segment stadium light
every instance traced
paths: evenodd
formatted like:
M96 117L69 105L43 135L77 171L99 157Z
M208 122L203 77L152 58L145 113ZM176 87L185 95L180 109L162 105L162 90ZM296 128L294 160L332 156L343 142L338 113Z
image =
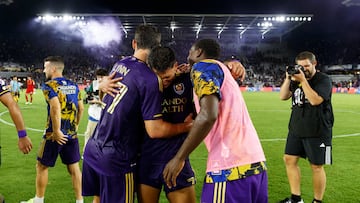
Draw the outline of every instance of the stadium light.
M200 15L198 14L171 14L170 16L167 14L96 14L92 13L62 14L37 14L37 22L41 22L50 26L82 25L82 27L90 26L89 22L99 22L99 25L104 24L108 21L114 21L117 25L117 29L121 31L122 36L126 37L134 32L134 22L139 22L139 20L145 23L156 22L153 24L161 25L165 22L168 26L168 33L169 37L174 38L175 30L181 35L195 34L196 38L200 38L200 31L205 31L202 29L206 28L206 32L201 35L209 35L213 36L213 34L219 38L225 38L239 32L239 38L250 36L258 37L262 33L264 29L272 28L270 32L265 35L273 37L281 37L290 31L296 28L303 23L312 21L312 14L241 14L225 14L220 16L216 16L209 14ZM177 24L178 20L182 24ZM184 21L190 23L183 23Z

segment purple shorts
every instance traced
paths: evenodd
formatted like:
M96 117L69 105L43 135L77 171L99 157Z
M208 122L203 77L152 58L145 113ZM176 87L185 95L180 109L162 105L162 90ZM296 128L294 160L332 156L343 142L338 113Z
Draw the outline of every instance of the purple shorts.
M78 140L77 138L74 139L69 139L64 145L60 145L55 141L50 140L42 139L38 153L37 158L38 161L42 164L49 167L53 167L54 166L58 156L59 154L60 156L63 164L69 165L80 161L80 152Z
M268 203L268 180L266 171L262 171L260 174L252 175L244 178L231 181L216 182L212 183L207 183L204 181L201 197L201 203L220 203L224 202L229 203L240 203L244 202L259 203Z
M118 176L106 176L101 174L97 172L90 166L86 162L84 159L82 170L82 196L100 196L100 202L119 203L134 203L134 198L135 194L134 189L135 189L134 184L134 175L132 172L128 173L124 173L120 171Z
M167 187L163 178L163 170L165 167L166 163L153 163L142 160L139 164L138 176L137 178L139 184L144 184L161 190L162 187L164 187L164 190L167 195L170 192L178 190L194 185L196 182L195 175L190 163L189 159L185 161L185 164L182 170L178 176L176 182L177 183L176 187L171 188L171 189Z

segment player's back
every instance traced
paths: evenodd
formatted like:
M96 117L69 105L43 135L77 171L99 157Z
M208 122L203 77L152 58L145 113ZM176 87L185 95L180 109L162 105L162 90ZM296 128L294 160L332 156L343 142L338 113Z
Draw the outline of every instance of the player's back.
M106 104L102 112L98 125L92 137L87 144L84 155L84 159L97 170L105 174L111 175L115 173L119 170L132 170L131 168L134 164L138 153L142 137L145 131L144 120L154 120L161 116L161 98L162 98L159 80L153 71L142 61L133 57L127 57L116 63L111 72L115 72L117 77L123 77L121 84L120 93L113 97L106 94L102 101Z
M55 78L46 82L43 87L43 93L46 101L48 102L54 97L58 97L60 103L61 113L61 129L64 134L71 135L76 135L76 120L78 109L78 101L82 99L79 91L78 85L74 82L70 80L63 77L58 77L60 78ZM48 120L46 132L52 132L52 124L51 119ZM48 117L50 118L50 110L50 106L48 106Z

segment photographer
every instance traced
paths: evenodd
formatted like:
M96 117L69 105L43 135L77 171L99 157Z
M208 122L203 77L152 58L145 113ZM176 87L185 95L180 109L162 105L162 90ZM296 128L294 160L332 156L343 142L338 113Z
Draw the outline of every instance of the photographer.
M311 166L314 198L311 203L321 203L322 201L326 186L326 175L323 165L332 163L332 158L331 154L332 148L332 129L334 120L331 101L332 89L332 85L330 77L323 73L317 71L316 68L317 63L315 55L310 52L307 51L299 53L295 60L297 65L287 67L286 77L280 89L280 100L287 100L292 98L292 110L288 128L288 134L285 149L284 160L288 179L291 191L291 197L280 201L280 203L303 203L301 196L301 187L300 170L298 164L299 158L307 158Z
M97 80L93 80L90 86L87 90L87 93L86 102L84 102L89 104L88 111L88 121L86 130L84 134L85 139L84 141L84 145L83 149L85 149L87 142L92 135L94 131L99 119L100 119L101 111L101 104L102 104L101 100L99 96L99 88L98 90L99 83L103 77L108 75L108 74L107 70L100 68L95 71L96 79Z

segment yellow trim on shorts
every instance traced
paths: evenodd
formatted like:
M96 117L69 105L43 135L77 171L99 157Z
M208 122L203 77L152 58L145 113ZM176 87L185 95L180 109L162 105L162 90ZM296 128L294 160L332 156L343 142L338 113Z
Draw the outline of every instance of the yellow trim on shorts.
M128 203L134 203L134 176L132 172L128 173L126 173L125 176L125 199L126 197L125 202Z
M226 185L228 183L224 182L218 182L216 183L215 184L214 189L213 202L220 203L225 203Z

